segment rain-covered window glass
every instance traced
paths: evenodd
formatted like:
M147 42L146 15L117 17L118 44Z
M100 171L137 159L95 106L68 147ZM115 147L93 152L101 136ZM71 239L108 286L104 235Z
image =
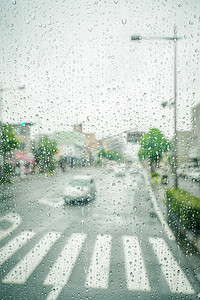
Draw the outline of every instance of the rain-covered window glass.
M0 51L0 299L96 299L162 299L198 299L200 295L200 78L199 58L200 48L200 1L146 0L81 0L45 0L2 0L0 6L0 32L1 38Z

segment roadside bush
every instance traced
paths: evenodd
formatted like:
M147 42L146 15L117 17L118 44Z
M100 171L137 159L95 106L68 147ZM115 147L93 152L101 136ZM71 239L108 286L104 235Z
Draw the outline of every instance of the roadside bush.
M50 160L48 170L49 168L49 172L54 172L56 169L56 163L55 159L51 159L53 160Z
M153 178L158 176L160 175L156 172L151 172L151 178Z
M99 160L97 160L95 165L97 166L101 166L102 162Z
M176 215L185 226L186 228L194 230L200 229L200 199L196 197L193 196L186 191L178 189L167 189L166 194L166 202L168 209L169 217L170 213Z
M13 175L14 172L13 167L10 163L6 162L4 162L4 164L2 168L1 169L0 176L1 174L0 179L0 183L11 183L11 179Z

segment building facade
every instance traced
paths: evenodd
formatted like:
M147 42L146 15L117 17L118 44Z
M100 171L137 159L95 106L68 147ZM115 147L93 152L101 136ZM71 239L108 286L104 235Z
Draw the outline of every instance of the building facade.
M127 134L127 143L139 143L142 137L145 133L144 132L134 131L128 131Z
M109 136L104 139L103 139L99 141L100 145L100 149L104 149L106 152L109 151L113 151L120 154L123 154L125 146L125 142L123 138L122 134L116 134L118 135Z
M199 104L192 108L192 129L191 142L191 146L190 153L189 154L191 159L195 161L199 164L200 164L200 102Z
M86 142L85 149L85 156L87 160L91 160L90 159L94 160L98 160L98 153L100 149L100 145L99 141L95 138L95 134L93 133L85 133Z
M33 143L31 139L31 126L35 125L32 123L22 123L20 124L11 124L16 138L20 141L20 148L13 151L14 155L14 161L15 173L22 176L22 175L26 175L31 173L35 173L35 158L33 152Z
M34 124L30 123L22 123L20 124L11 124L16 137L21 143L20 148L17 152L21 152L32 153L32 143L30 135L31 127Z
M81 165L82 161L85 160L85 148L86 140L85 136L82 132L73 130L75 131L69 132L63 132L65 131L59 132L55 132L50 136L51 138L52 139L56 141L58 150L59 152L57 156L58 161L59 160L63 160L64 161L72 167L73 166L77 165Z
M177 134L177 145L178 161L178 165L184 164L189 162L190 160L191 142L192 132L190 131L178 131Z

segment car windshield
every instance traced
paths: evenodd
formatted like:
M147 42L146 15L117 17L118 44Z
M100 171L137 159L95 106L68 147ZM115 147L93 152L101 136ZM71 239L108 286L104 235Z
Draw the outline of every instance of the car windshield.
M0 0L0 300L176 300L200 300L200 67L200 0Z

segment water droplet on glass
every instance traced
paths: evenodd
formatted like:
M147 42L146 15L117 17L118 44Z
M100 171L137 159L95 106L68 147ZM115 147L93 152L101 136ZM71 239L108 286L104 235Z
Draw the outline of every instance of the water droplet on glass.
M122 19L122 23L124 26L127 22L127 19Z

